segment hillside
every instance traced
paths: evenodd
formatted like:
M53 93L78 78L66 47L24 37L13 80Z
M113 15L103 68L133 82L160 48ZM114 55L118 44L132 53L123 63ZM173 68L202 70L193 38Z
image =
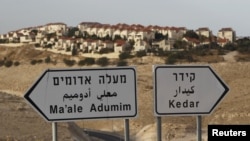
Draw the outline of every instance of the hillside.
M3 58L21 62L19 66L12 66L8 68L4 66L0 66L0 91L5 92L6 93L0 93L0 111L1 115L0 126L0 140L14 139L26 141L31 140L51 140L51 124L46 122L23 100L22 96L41 74L46 68L69 68L60 60L69 56L61 54L55 54L51 52L35 50L31 47L8 48L0 47L0 60L5 59ZM250 62L236 62L233 57L238 54L234 52L225 56L211 56L201 62L189 63L188 64L209 64L226 83L229 86L230 90L226 97L221 101L212 114L203 117L202 124L204 132L204 139L206 139L206 129L208 124L248 124L250 116L249 110L250 106L249 102L250 98ZM156 132L155 131L155 123L156 119L153 115L153 98L152 65L157 64L164 64L164 58L149 56L128 61L130 65L135 65L137 70L139 117L130 120L131 137L137 141L155 141ZM163 140L169 139L178 140L178 138L189 140L195 140L196 116L183 116L177 117L171 116L162 118L163 126ZM107 120L94 120L78 121L76 122L79 127L95 129L115 132L123 134L124 122L122 119ZM59 123L59 139L64 141L71 140L71 135L68 123ZM29 64L31 59L45 59L48 55L51 56L52 60L57 60L56 63L42 63L34 65ZM82 68L87 67L100 67L94 64L93 66L82 66ZM79 66L75 65L71 68L79 68ZM187 64L186 62L180 62L178 63Z

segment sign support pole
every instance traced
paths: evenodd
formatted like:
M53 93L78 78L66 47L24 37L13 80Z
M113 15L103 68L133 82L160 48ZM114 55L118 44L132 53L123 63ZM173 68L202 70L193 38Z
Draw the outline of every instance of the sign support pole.
M197 141L202 141L202 119L201 115L198 115L197 118Z
M130 140L129 137L129 119L124 119L125 131L125 141L129 141Z
M161 117L157 117L157 141L161 141L161 132L162 134L161 127Z
M56 122L52 122L52 136L53 140L51 141L57 141L57 123Z

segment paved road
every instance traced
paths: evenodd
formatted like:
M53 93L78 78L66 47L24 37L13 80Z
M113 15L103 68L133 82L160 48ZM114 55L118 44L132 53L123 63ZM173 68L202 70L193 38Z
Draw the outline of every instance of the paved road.
M113 133L111 132L96 131L85 129L84 130L85 134L87 134L87 135L101 139L105 141L124 141L124 137L121 136Z

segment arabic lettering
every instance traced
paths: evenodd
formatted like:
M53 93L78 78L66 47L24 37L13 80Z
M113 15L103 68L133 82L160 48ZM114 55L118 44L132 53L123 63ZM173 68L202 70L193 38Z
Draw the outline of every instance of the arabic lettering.
M189 95L194 94L194 87L196 86L191 86L190 89L184 88L183 90L181 87L180 85L177 90L176 88L176 94L173 96L176 97L181 94L183 94L184 96L184 94L188 96L191 96Z
M107 91L106 93L105 89L103 94L98 96L97 94L97 99L101 101L103 101L101 100L105 97L116 97L117 95L116 91L115 93L114 91L111 95L111 92Z
M67 98L67 100L72 101L74 99L79 99L79 101L83 101L84 97L86 99L91 97L91 92L89 87L88 92L86 92L83 94L84 93L79 93L71 94L65 93L63 97L63 103Z

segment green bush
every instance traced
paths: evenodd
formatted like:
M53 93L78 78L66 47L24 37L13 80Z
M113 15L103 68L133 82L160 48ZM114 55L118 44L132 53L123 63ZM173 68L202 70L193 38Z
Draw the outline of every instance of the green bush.
M35 65L37 62L37 60L31 60L30 63L31 65Z
M225 55L226 54L224 50L222 49L218 49L218 55Z
M72 51L71 49L71 54L72 56L76 56L78 53L76 47L73 47Z
M250 52L250 47L248 46L240 46L237 48L237 52L238 51L241 53L245 54L249 54Z
M191 53L198 56L206 56L207 55L206 52L208 52L208 49L200 47L196 47L198 48L195 48L191 50L190 49L190 53Z
M106 57L100 57L102 58L98 58L96 62L96 64L100 65L101 66L107 66L109 63L109 59Z
M75 60L63 59L63 61L66 65L70 67L74 65L75 65L76 61Z
M35 47L40 47L41 45L39 43L35 43Z
M86 60L85 61L86 65L91 65L95 64L95 59L93 58L88 57L84 59Z
M47 58L45 58L45 63L47 63L47 64L51 62L51 60L50 56L47 56Z
M117 66L127 66L128 65L127 61L121 60L119 62L118 60Z
M14 66L19 66L20 64L20 62L19 61L15 61L14 64Z
M101 48L99 52L99 54L103 54L113 52L113 50L108 48Z
M0 67L4 65L5 61L4 60L0 60Z
M172 64L176 63L177 59L176 60L176 55L172 54L171 55L170 54L166 60L165 59L165 64Z
M13 61L9 60L7 60L4 65L6 66L4 67L11 67L13 65Z
M141 57L146 56L146 51L144 50L140 50L142 51L137 51L136 54L137 57Z
M119 54L119 59L122 60L132 57L131 56L129 52L123 52Z
M84 60L80 60L78 63L79 66L84 66L86 63L86 61Z

